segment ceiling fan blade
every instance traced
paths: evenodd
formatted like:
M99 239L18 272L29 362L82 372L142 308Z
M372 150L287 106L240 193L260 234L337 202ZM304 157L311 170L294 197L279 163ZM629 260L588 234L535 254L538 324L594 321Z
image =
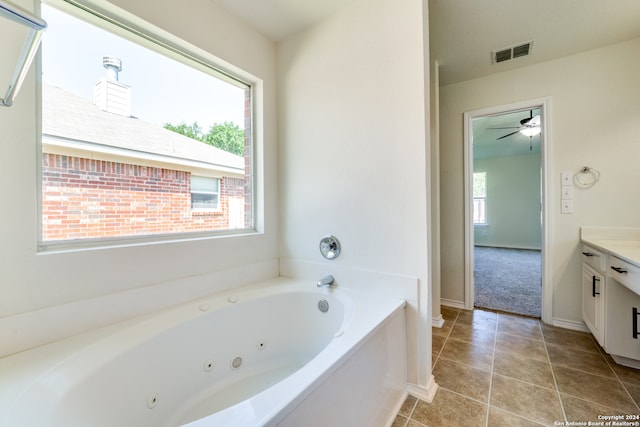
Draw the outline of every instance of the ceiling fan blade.
M489 127L485 129L520 129L523 127L521 126L513 126L511 127Z
M505 138L518 133L519 131L519 130L505 135L498 138L496 139L499 140Z

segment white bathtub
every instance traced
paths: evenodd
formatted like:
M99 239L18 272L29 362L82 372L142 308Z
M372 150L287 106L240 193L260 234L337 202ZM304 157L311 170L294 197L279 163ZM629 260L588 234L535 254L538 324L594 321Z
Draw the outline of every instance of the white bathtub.
M405 395L406 378L405 301L350 291L339 286L329 290L318 290L313 282L279 278L274 280L203 299L154 314L0 359L0 425L13 427L188 426L381 426L390 424ZM318 306L321 300L328 302L328 312L322 312Z

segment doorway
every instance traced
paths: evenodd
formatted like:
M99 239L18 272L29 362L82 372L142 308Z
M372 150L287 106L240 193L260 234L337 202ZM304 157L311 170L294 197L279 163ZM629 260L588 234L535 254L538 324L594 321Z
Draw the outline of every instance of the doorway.
M471 310L474 306L546 319L550 317L550 302L545 301L545 266L546 223L547 165L546 156L548 120L548 100L543 99L465 113L465 307Z

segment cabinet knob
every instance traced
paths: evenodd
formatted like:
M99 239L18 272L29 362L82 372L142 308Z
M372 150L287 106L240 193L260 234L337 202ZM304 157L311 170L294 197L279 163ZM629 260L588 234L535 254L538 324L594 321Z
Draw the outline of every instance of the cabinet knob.
M596 256L592 253L588 252L582 252L583 255L587 257L591 257Z
M633 339L637 339L639 334L638 331L638 317L637 319L638 314L640 314L637 308L633 306L632 311L632 327Z

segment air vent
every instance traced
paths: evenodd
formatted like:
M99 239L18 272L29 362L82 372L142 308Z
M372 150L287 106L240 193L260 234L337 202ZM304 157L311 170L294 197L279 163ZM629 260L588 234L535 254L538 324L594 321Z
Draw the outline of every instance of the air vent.
M495 64L511 60L517 58L527 56L530 54L533 46L533 40L528 42L524 43L499 50L492 52L492 62Z

